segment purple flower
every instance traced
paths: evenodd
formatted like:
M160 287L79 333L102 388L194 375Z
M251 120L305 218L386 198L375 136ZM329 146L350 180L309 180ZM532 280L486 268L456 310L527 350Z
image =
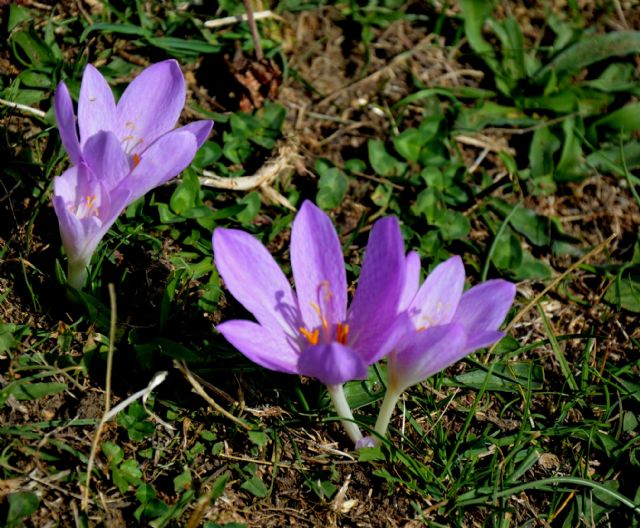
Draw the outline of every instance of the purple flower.
M376 431L383 436L399 395L409 387L444 369L477 349L491 345L503 337L504 333L498 330L514 300L516 290L514 284L500 279L487 281L476 286L463 293L465 277L464 266L460 257L454 256L436 267L419 288L420 261L417 254L412 252L406 257L406 280L400 306L404 312L397 321L395 331L397 337L393 350L388 357L388 382L387 391L376 426Z
M166 140L165 146L169 145L174 134L187 131L194 135L198 148L202 145L210 133L213 122L206 120L193 122L182 128L174 129L185 103L186 93L186 83L176 60L167 60L147 67L127 87L117 104L106 80L94 66L87 65L83 74L78 103L77 131L72 99L64 82L59 83L54 100L54 111L63 144L73 165L78 165L86 159L86 144L93 135L101 131L112 132L121 144L132 168L141 162L146 152L155 141L162 137ZM175 146L174 155L179 156L187 153Z
M402 238L397 220L393 216L376 221L371 231L357 289L349 310L347 306L347 281L342 251L338 237L329 217L310 202L305 201L294 221L291 236L291 265L296 288L296 292L265 247L249 234L238 230L217 228L212 235L216 266L230 292L258 321L234 320L223 323L217 327L227 340L251 360L267 368L281 372L315 377L327 386L340 415L350 418L351 414L344 398L341 385L348 380L367 378L367 367L385 354L404 284L404 252ZM349 432L354 441L360 439L359 433Z
M148 67L128 86L117 105L110 88L102 75L91 64L86 67L82 80L78 108L78 136L71 97L64 83L60 83L55 95L54 109L62 140L73 166L54 180L54 207L59 220L61 236L67 255L69 265L68 280L72 287L81 288L85 280L86 268L97 245L121 212L127 205L180 173L192 160L198 148L206 139L212 127L212 121L198 121L181 128L173 129L185 102L185 81L175 60L169 60Z

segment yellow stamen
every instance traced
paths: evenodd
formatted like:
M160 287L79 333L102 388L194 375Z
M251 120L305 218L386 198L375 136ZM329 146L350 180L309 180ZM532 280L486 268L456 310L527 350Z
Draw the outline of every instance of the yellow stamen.
M320 317L322 326L324 330L328 330L328 323L322 312L321 308L315 303L311 303L311 305L313 309L318 315Z
M349 325L347 324L338 323L337 328L337 342L345 346L347 342L347 338L349 330Z
M303 327L300 327L299 330L301 333L308 341L311 345L317 345L319 341L319 331L320 330L316 329L312 332Z

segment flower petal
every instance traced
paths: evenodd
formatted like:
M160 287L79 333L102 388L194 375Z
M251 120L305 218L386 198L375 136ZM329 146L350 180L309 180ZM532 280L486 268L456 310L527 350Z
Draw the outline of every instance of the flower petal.
M54 97L54 111L57 124L63 145L67 153L72 164L76 165L82 162L82 155L76 127L76 123L72 99L64 82L60 82L57 88Z
M61 196L54 195L53 200L53 204L56 215L58 219L60 233L63 245L68 258L71 260L82 260L81 250L85 237L84 230L79 219L67 209L65 199ZM54 187L61 176L54 178Z
M405 281L399 305L399 310L406 310L417 293L419 288L421 265L420 257L418 253L414 251L410 251L405 258Z
M291 236L291 263L301 314L306 327L310 330L322 326L324 321L330 327L346 319L347 293L346 274L341 246L335 229L329 217L310 201L305 201L294 219Z
M464 357L467 353L465 348L466 336L463 326L456 324L447 324L428 328L423 331L407 335L397 346L396 351L389 356L388 367L389 390L400 392L411 386L420 382L433 374L442 370Z
M398 222L395 217L387 217L376 221L370 235L358 284L349 312L350 337L348 344L360 353L367 364L374 362L383 354L381 347L391 331L405 283L405 266L404 245Z
M103 185L99 183L91 173L86 165L82 164L77 167L72 167L60 176L54 178L54 193L53 204L59 223L61 236L69 261L88 263L93 253L101 240L113 224L127 203L128 193L123 191L108 193ZM80 217L76 215L75 204L79 201L76 194L85 195L93 195L100 205L95 214Z
M479 349L491 346L492 345L497 342L505 336L504 332L492 330L488 330L472 335L467 334L467 341L465 345L465 353L470 353Z
M201 120L192 122L176 130L179 131L188 131L196 136L197 148L200 148L207 139L213 127L213 121L207 120Z
M463 326L468 334L472 336L487 331L495 331L502 323L515 298L516 288L514 284L500 279L494 279L482 283L471 288L463 294L454 316L453 321Z
M141 153L159 137L174 128L184 106L186 97L186 87L184 78L176 60L167 60L155 64L143 70L128 86L119 101L117 107L117 117L116 134L124 144L128 154Z
M409 307L409 312L417 328L422 329L438 325L449 323L453 317L461 297L464 286L465 273L462 259L458 256L454 256L440 264L430 273L413 300Z
M111 131L99 131L87 140L83 150L86 163L102 184L109 190L114 188L126 178L129 173L129 162L127 157L123 150L121 145L116 136Z
M346 346L334 342L329 344L323 344L307 347L300 356L298 362L298 370L301 375L312 377L317 379L326 385L340 385L350 380L367 378L367 365L357 352Z
M116 106L112 91L106 80L93 65L88 64L84 70L78 102L78 123L80 134L80 140L83 147L91 136L101 130L114 131L116 112Z
M172 131L161 137L146 150L139 159L138 164L134 167L129 176L121 183L130 189L132 194L131 201L138 199L149 191L176 176L190 164L197 150L195 135L189 132Z
M213 245L215 264L229 291L258 321L261 325L269 329L279 329L289 336L296 338L300 324L300 316L293 290L284 274L266 248L251 235L239 230L216 228L213 234Z
M236 348L245 356L252 361L270 370L293 374L297 374L298 353L288 344L286 336L278 331L273 331L253 322L244 320L231 320L216 326L217 330Z

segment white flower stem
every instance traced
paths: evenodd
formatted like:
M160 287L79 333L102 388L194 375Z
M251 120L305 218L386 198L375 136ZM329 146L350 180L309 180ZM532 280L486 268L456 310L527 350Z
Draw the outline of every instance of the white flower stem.
M343 389L343 385L326 385L327 389L332 401L335 410L337 414L341 419L341 423L350 438L355 444L362 439L362 434L354 421L353 415L348 403Z
M77 290L81 290L83 287L86 280L87 274L87 263L83 261L76 261L68 260L67 277L68 285Z
M386 435L389 423L395 409L398 400L402 392L402 391L394 387L388 386L385 396L383 400L375 426L375 432L382 437Z

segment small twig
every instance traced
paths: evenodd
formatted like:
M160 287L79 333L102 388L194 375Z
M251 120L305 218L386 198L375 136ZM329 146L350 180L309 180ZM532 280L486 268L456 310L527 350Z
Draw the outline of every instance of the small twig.
M105 410L96 430L87 466L87 472L84 490L82 496L82 509L87 511L89 502L89 493L91 477L99 442L105 423L115 416L122 410L141 397L144 405L150 393L167 378L168 372L164 371L155 374L147 387L135 393L110 410L112 360L114 351L114 346L116 335L116 326L117 318L115 289L113 284L109 284L110 303L111 307L110 334L110 340L108 353L105 396Z
M199 178L200 184L204 186L219 189L242 191L259 190L266 198L283 206L293 211L296 211L295 207L283 196L272 187L272 183L286 170L294 167L294 161L298 156L297 151L288 144L284 144L280 149L277 157L266 163L252 176L245 176L234 178L221 177L207 170L203 170L203 177Z
M216 28L241 22L245 22L248 21L248 14L241 15L224 17L217 19L204 22L204 27L209 28ZM280 20L283 18L269 10L266 10L253 13L253 17L255 21L270 18L276 18Z
M253 10L251 4L251 0L244 0L248 23L250 28L255 50L256 58L260 62L264 57L261 45L261 42L256 23L255 19L253 15Z
M110 339L107 360L107 366L105 388L105 399L104 412L105 414L109 412L111 404L111 387L113 363L114 344L116 331L117 317L117 307L115 287L113 283L108 283L108 289L110 300L110 308L111 312L110 323Z
M196 379L184 362L180 362L174 359L174 365L183 375L191 385L194 391L202 397L216 411L240 426L246 430L252 430L252 427L229 412L221 406L207 394L203 387Z
M128 406L135 401L141 398L146 410L146 402L151 392L165 380L168 374L168 371L161 371L154 374L154 375L149 383L145 388L138 391L130 396L114 407L106 414L101 422L105 423L111 419ZM147 412L160 422L166 427L173 430L173 427L165 423L152 413L147 410Z
M571 118L581 116L580 112L576 111L559 117L547 120L543 120L536 124L526 128L489 127L483 130L487 134L499 132L508 135L522 135L534 132L539 129L552 126Z
M478 136L457 135L453 138L458 142L467 145L485 149L489 151L498 152L506 152L511 155L515 155L516 151L512 148L507 146L502 146L492 141L486 136L476 137Z
M473 174L479 167L486 157L490 151L489 147L485 147L480 154L476 159L473 164L468 170L468 174Z
M0 105L6 106L12 108L34 115L38 117L43 118L46 116L46 112L30 107L30 106L14 102L3 99L0 98Z
M82 508L86 511L88 507L89 494L91 475L95 459L97 448L102 432L103 426L106 421L105 417L109 412L110 408L111 390L111 377L113 362L114 345L116 336L117 308L115 288L113 283L109 283L108 288L110 300L110 307L111 311L110 318L109 345L108 350L105 395L105 402L103 416L97 427L88 463L85 487L83 491L82 504Z

